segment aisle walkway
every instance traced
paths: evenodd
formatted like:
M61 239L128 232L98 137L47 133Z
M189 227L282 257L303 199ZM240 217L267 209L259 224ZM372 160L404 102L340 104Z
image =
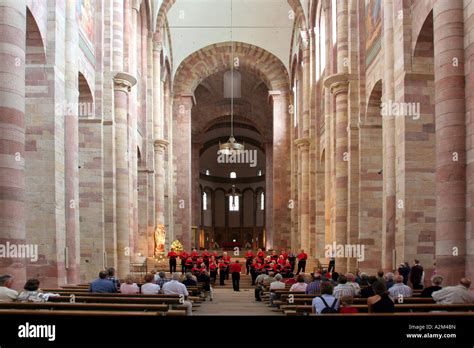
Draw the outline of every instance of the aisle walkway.
M201 303L201 307L198 308L198 311L194 312L193 315L249 315L253 316L272 315L281 315L278 313L272 312L272 309L265 303L255 301L254 293L253 289L243 289L239 292L235 292L231 289L226 289L218 288L214 290L214 298L212 302L208 300Z

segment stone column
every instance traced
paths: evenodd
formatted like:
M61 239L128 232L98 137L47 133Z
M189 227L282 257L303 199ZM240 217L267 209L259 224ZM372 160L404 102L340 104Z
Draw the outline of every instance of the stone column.
M191 170L191 111L193 104L193 96L189 95L184 95L174 98L173 111L173 165L176 171L174 184L176 195L173 209L175 226L174 230L175 238L180 240L183 244L184 248L188 250L191 248L191 199L192 195Z
M290 134L291 130L290 123L289 106L289 91L270 91L269 93L272 98L273 104L273 171L272 175L273 187L273 242L274 246L280 248L285 247L289 247L291 243L291 212L288 206L291 198L291 174L290 161L288 161L288 149L290 145ZM271 175L267 171L266 176Z
M115 139L116 171L116 192L117 236L117 255L118 261L117 265L119 277L122 277L128 274L132 253L130 246L130 240L132 229L130 211L131 200L129 187L130 157L128 143L128 99L130 90L137 82L135 78L128 73L120 72L114 76Z
M78 32L75 9L75 2L71 0L66 0L66 24L65 37L66 41L65 56L66 65L65 80L65 98L69 106L65 115L65 193L66 197L65 201L66 223L66 242L67 258L65 262L68 284L75 284L79 282L79 201L79 174L78 170L79 160L79 148L78 103L79 92L78 87L78 64L77 60L78 54Z
M465 274L466 233L465 226L466 185L465 150L465 117L464 46L463 1L459 0L443 1L435 0L433 9L434 31L434 52L435 62L434 67L435 83L436 147L436 260L437 272L445 277L446 285L456 284ZM458 65L453 64L457 59Z
M335 238L336 244L346 244L348 240L348 158L349 154L348 143L348 89L349 85L348 80L348 24L347 20L348 16L347 1L337 1L337 73L328 77L324 82L325 86L330 88L331 93L334 95L335 109L335 181ZM338 272L345 272L347 269L347 258L337 258L336 263Z
M474 208L473 210L474 201L474 143L466 141L466 159L467 161L466 165L467 195L466 230L473 230L474 226ZM474 106L474 64L465 64L466 84L465 88L466 108L466 135L467 139L474 139ZM465 3L464 14L464 33L472 33L474 26L474 2ZM467 249L466 256L466 276L470 279L474 279L474 248ZM474 40L465 40L465 61L474 62ZM474 234L466 234L466 245L474 245Z
M309 40L307 32L302 32L302 39L303 50L302 63L302 78L299 92L301 93L302 127L301 138L297 139L296 142L300 156L301 166L301 184L299 188L299 195L301 204L299 208L300 223L299 228L301 245L301 249L304 249L306 253L310 254L310 178L310 147L311 143L310 138L310 66L310 55Z
M348 82L343 75L339 75L342 79L338 81L334 81L331 85L331 92L334 96L336 109L335 116L336 120L335 139L336 146L335 147L335 238L336 244L347 244L347 223L348 201L348 139L347 135L348 117L347 111L348 93ZM336 262L339 266L337 269L338 272L345 272L347 267L347 258L338 258Z
M3 2L0 8L0 14L2 18L0 22L1 41L0 48L0 75L2 82L0 86L0 154L0 243L4 245L8 242L12 244L25 244L25 164L24 160L25 142L25 48L26 26L26 4L24 0L11 0ZM0 274L12 274L15 278L15 288L20 290L26 280L25 259L13 258L0 258Z
M383 192L383 212L382 253L382 268L386 271L392 271L397 267L393 263L393 253L395 249L395 232L396 210L396 189L395 158L396 154L395 149L395 117L390 113L387 115L382 116L383 138ZM393 0L384 0L383 6L384 10L383 22L383 39L384 65L383 102L388 103L393 102L395 97L394 90L394 63L393 28Z

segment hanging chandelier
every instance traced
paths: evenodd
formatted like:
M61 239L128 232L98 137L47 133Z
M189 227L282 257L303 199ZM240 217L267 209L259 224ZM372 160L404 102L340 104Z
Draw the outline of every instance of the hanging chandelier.
M234 48L232 28L233 25L232 20L232 0L231 3L231 57L230 64L231 68L230 73L230 88L231 110L231 129L230 136L227 142L221 144L219 141L219 153L225 155L238 154L245 149L244 145L237 142L234 136L234 126L233 122L234 114ZM225 79L226 76L224 73L224 88L229 81ZM238 78L240 78L240 74L238 74ZM238 94L240 97L240 90Z

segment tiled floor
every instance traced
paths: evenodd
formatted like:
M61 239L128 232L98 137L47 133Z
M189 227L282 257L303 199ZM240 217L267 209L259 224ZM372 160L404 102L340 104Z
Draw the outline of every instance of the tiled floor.
M239 292L235 292L231 289L214 289L214 298L212 302L208 300L201 303L201 305L193 315L249 315L253 316L272 315L280 315L277 313L273 312L267 303L257 302L255 300L253 289L243 289Z

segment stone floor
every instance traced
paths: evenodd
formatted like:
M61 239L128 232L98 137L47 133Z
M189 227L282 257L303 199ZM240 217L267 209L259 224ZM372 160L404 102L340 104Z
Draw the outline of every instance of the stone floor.
M192 315L219 315L223 316L228 315L232 316L247 315L253 316L272 315L279 315L278 313L272 312L272 310L267 303L257 302L255 300L253 289L243 289L239 292L235 292L231 289L223 288L218 288L214 290L214 297L212 302L208 300L202 302L200 307Z

